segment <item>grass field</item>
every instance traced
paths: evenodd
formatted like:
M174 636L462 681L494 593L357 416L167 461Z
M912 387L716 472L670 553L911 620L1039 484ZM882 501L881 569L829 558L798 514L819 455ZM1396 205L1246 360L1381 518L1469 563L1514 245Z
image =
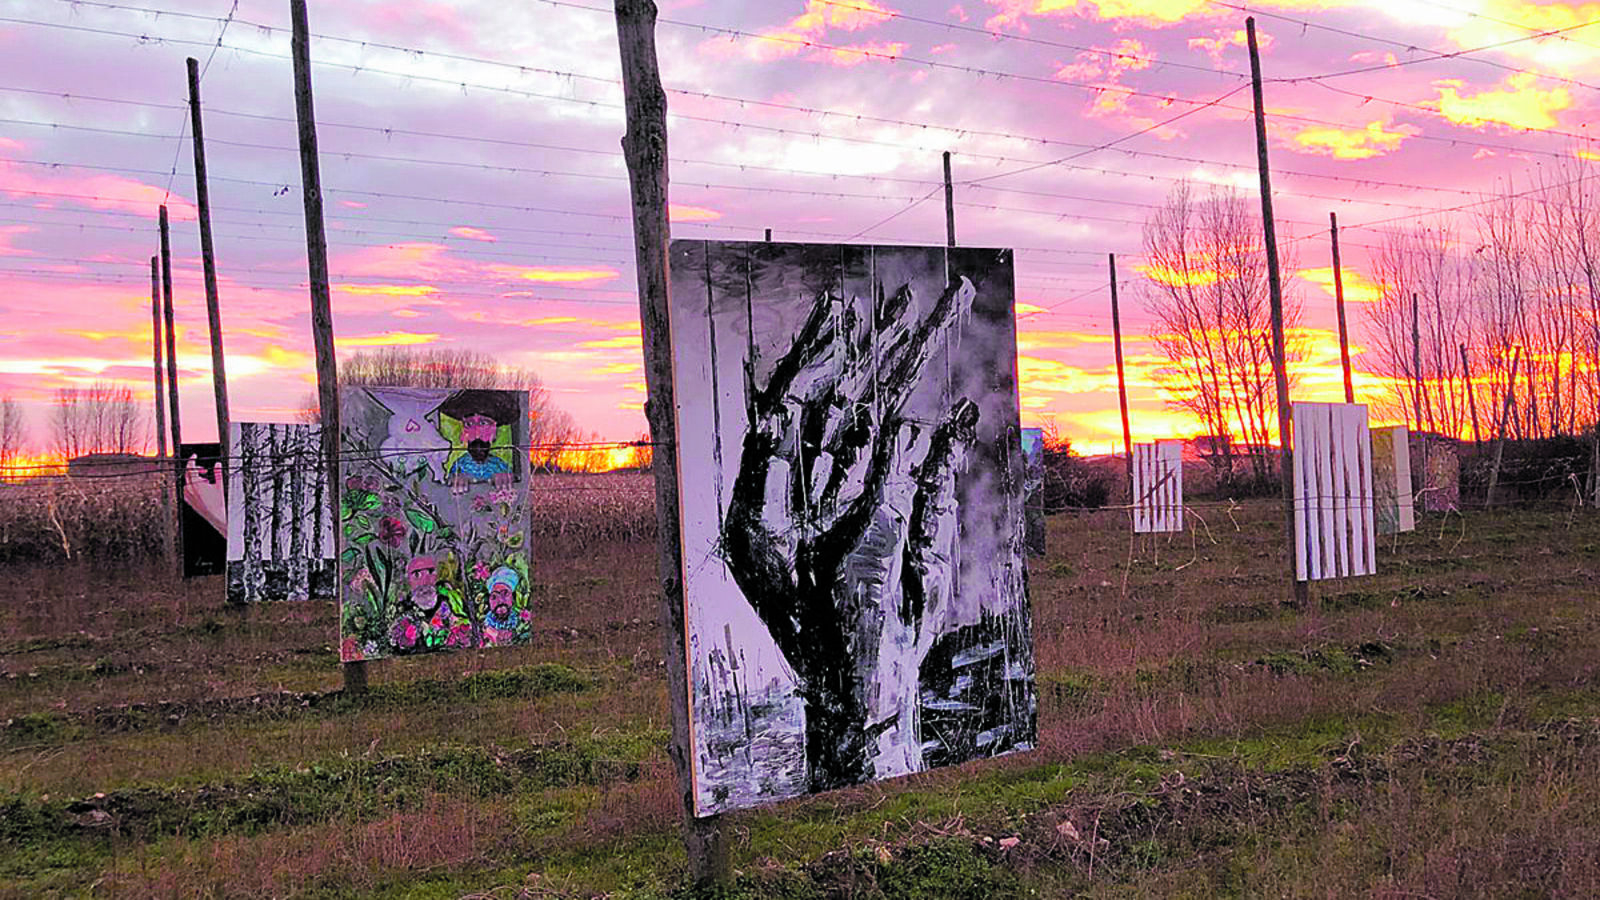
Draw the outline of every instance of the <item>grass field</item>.
M737 897L971 898L1082 895L1102 897L1600 897L1600 517L1591 510L1509 510L1425 519L1415 533L1383 541L1380 576L1316 586L1313 610L1285 610L1279 506L1266 503L1204 510L1205 524L1173 540L1131 540L1122 513L1051 516L1049 555L1030 570L1042 708L1039 751L731 816ZM0 897L670 897L684 894L673 775L663 749L667 719L650 542L618 537L540 556L535 567L541 628L530 648L374 664L372 692L359 700L339 696L333 609L302 604L225 609L220 578L179 584L153 568L81 563L0 569Z

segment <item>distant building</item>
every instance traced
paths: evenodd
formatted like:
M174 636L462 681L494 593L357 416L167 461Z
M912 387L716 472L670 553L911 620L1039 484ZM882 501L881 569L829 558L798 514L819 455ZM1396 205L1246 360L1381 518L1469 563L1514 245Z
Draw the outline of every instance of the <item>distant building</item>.
M154 474L165 470L167 464L156 458L127 453L93 453L80 456L67 461L67 475L74 477L97 477L111 475L119 476L145 474Z

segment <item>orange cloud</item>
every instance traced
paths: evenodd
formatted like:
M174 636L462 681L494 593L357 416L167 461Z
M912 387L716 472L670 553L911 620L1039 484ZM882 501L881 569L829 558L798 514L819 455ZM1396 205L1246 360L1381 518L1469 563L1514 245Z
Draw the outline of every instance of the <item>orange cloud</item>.
M496 242L498 237L483 229L467 226L458 226L450 229L449 233L455 236L471 240L486 242Z
M448 257L448 248L441 244L426 242L400 242L381 246L366 246L339 254L334 263L335 270L346 274L387 278L412 278L429 281L447 281L470 274L470 267Z
M1212 4L1206 0L986 0L998 12L985 22L990 29L1012 28L1026 30L1028 16L1051 16L1059 18L1079 14L1102 20L1124 20L1157 27L1174 24L1190 18L1213 18L1234 16L1236 11ZM1263 6L1286 10L1318 10L1337 5L1326 0L1273 0Z
M1110 335L1068 330L1021 330L1018 336L1018 350L1030 351L1048 349L1066 349L1088 345L1110 345L1113 339ZM1124 343L1147 339L1140 335L1124 335Z
M698 222L713 221L721 218L723 213L709 208L696 206L676 204L668 204L669 222Z
M1420 133L1414 126L1403 125L1395 130L1388 130L1382 120L1370 122L1363 129L1348 129L1331 126L1309 126L1296 132L1289 142L1291 147L1317 155L1331 156L1336 159L1366 159L1396 150L1407 137Z
M1152 280L1160 284L1172 287L1184 286L1195 287L1216 283L1219 277L1217 271L1200 268L1183 271L1159 264L1135 265L1134 269L1143 273Z
M1114 370L1108 371L1104 369L1093 371L1056 360L1024 355L1018 356L1018 364L1021 394L1030 394L1043 392L1073 394L1116 391L1117 383Z
M336 346L350 348L423 345L436 342L441 335L434 333L416 333L401 331L391 331L375 335L361 336L335 337Z
M855 0L849 3L830 3L823 0L807 0L805 10L782 25L762 31L754 39L733 44L721 39L714 39L703 45L715 52L726 52L721 49L732 46L744 55L761 63L804 55L808 60L853 65L869 57L859 53L848 53L849 61L835 59L838 53L813 50L813 44L822 42L830 30L854 32L880 24L893 18L898 12L868 0ZM865 47L887 46L870 44Z
M36 230L29 226L21 225L13 226L0 226L0 256L24 256L37 255L32 251L12 246L10 242L13 236L29 233Z
M1364 303L1377 301L1381 296L1381 288L1379 284L1370 280L1362 273L1345 265L1341 272L1345 299L1347 302ZM1317 285L1331 297L1335 296L1335 289L1332 266L1326 267L1301 269L1296 274L1303 279Z
M1063 17L1077 12L1082 9L1099 19L1132 19L1151 24L1173 24L1202 11L1209 5L1207 0L987 0L1000 11L986 21L986 26L992 29L1008 27L1024 27L1027 16L1054 16Z
M613 330L627 331L636 333L641 330L638 321L611 321L569 316L551 316L521 321L515 324L525 327L535 327L573 325L578 325Z
M412 297L429 296L439 293L439 288L427 285L390 285L386 284L376 285L338 284L332 288L337 292L359 296L379 296Z
M642 353L642 338L638 335L627 335L610 338L585 341L579 343L578 347L584 349L604 350L619 349L631 349Z
M1216 63L1220 65L1229 60L1230 56L1235 60L1239 58L1234 49L1247 47L1247 32L1242 29L1220 29L1215 31L1213 37L1204 37L1192 38L1187 41L1188 48L1203 50ZM1258 44L1264 50L1272 45L1272 37L1264 33L1258 33Z
M1537 87L1538 77L1531 73L1516 73L1509 76L1500 89L1484 91L1469 95L1461 95L1462 82L1458 80L1435 82L1439 95L1437 105L1441 113L1453 123L1470 128L1481 128L1487 125L1498 125L1519 129L1548 129L1559 125L1555 114L1571 107L1572 99L1565 87L1542 91Z
M620 277L620 273L610 267L599 267L593 268L520 266L497 264L487 267L490 272L508 277L543 283L580 283L598 281L608 281Z

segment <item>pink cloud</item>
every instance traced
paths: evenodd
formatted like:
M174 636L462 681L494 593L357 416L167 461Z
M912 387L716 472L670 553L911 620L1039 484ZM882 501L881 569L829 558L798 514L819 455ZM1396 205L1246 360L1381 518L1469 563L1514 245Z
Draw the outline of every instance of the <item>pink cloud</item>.
M195 216L194 207L188 200L176 194L168 195L163 188L122 176L81 171L70 167L52 168L44 172L36 172L23 165L0 159L0 194L16 197L41 196L67 204L84 206L95 209L135 212L156 219L158 207L164 203L168 206L169 216L174 221L192 220Z
M13 225L11 226L0 226L0 256L27 256L36 255L36 252L13 246L10 240L15 236L35 231L32 227L23 225Z

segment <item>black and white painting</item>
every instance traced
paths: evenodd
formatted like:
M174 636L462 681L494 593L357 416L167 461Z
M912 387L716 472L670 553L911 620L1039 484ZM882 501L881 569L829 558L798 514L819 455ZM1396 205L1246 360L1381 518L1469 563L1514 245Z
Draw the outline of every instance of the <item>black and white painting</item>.
M320 429L311 424L231 422L227 502L228 602L236 603L333 598L335 585L332 509L338 495L330 493L321 454Z
M1031 748L1036 738L1036 701L1024 548L1024 470L1019 429L1012 254L1004 250L684 241L671 245L671 309L680 468L696 813L706 815Z

